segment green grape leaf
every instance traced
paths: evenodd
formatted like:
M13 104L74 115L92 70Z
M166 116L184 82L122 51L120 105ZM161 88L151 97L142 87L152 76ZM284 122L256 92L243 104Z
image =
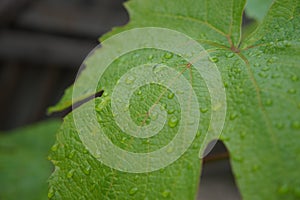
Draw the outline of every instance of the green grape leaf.
M249 0L246 5L245 11L247 16L258 21L262 21L264 18L271 5L273 1L274 0L266 0L262 1L258 0Z
M241 39L241 24L245 1L231 0L196 1L190 0L163 1L159 0L132 0L125 4L131 19L128 25L117 28L103 37L103 47L95 50L85 62L86 67L81 73L74 86L68 89L62 100L51 111L60 110L104 89L103 96L90 101L76 109L66 117L57 137L57 141L50 157L57 168L50 178L49 198L60 199L195 199L201 167L200 158L208 142L219 137L214 133L218 126L211 125L223 119L211 117L227 105L226 121L220 138L228 148L235 178L243 199L297 199L300 194L300 178L296 168L300 165L300 112L299 77L300 29L299 0L278 0L273 3L263 21L252 33ZM216 94L211 86L218 81L218 73L208 78L197 70L197 63L189 62L178 49L194 48L193 44L185 43L179 38L169 45L175 50L155 48L142 48L123 53L122 49L138 45L148 45L148 41L162 44L173 37L172 32L165 40L157 40L158 36L145 33L145 44L140 44L140 36L118 41L118 35L142 27L157 27L171 29L187 35L199 43L209 54L209 58L205 56L204 50L199 50L200 60L205 69L212 69L215 65L220 73L226 93L226 104L215 104L213 100ZM125 159L124 151L114 151L110 145L114 145L125 151L136 153L143 152L153 152L168 145L166 152L170 154L184 145L186 140L182 140L182 145L168 146L169 140L177 138L176 132L182 132L180 128L189 124L197 124L198 130L192 143L179 159L157 170L132 173L131 169L145 166L156 157L149 156L141 162ZM198 108L192 103L192 98L186 101L192 105L185 110L179 94L191 95L190 89L178 91L150 81L145 85L136 89L133 85L152 76L148 68L152 67L154 73L162 73L166 69L161 66L169 66L180 74L170 76L168 81L179 80L179 75L187 80L197 98ZM148 112L159 105L161 111L166 114L166 123L160 126L164 121L159 119L156 127L161 128L159 134L146 138L137 138L129 134L135 130L136 125L145 126L155 123L157 117ZM129 95L131 87L135 88L126 105L120 107L121 112L114 112L115 107L120 108L113 101L120 102ZM141 77L127 75L135 72L136 66L144 66L145 74ZM163 153L156 163L162 163L169 159ZM116 92L115 85L125 84L121 92ZM198 110L201 116L195 120L185 114L197 116ZM118 116L128 112L131 119ZM115 160L119 164L113 167L108 164ZM114 62L109 62L108 57L115 57ZM100 135L105 135L109 142L103 139ZM121 165L129 168L118 169ZM106 152L112 152L109 158ZM186 125L181 122L187 119ZM162 65L152 65L158 62ZM217 98L222 100L222 95Z
M54 144L55 138L55 134L58 129L61 122L57 120L51 120L47 121L5 133L0 134L0 186L0 199L12 200L25 199L30 199L34 200L47 199L47 180L52 171L53 167L47 159L47 155L50 147Z

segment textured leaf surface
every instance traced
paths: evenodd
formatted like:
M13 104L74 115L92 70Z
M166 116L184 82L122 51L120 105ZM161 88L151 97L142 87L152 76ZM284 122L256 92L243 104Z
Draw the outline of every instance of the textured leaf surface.
M258 21L262 21L264 18L271 5L273 1L274 0L263 0L265 1L257 0L249 0L247 3L245 10L248 17L252 18Z
M183 32L201 43L208 51L221 72L226 89L228 110L225 126L220 139L224 142L230 153L232 166L237 183L244 199L298 199L300 192L300 178L297 168L300 164L300 97L299 92L300 80L299 56L300 50L300 33L299 0L284 0L274 2L264 20L255 31L242 41L240 32L242 13L245 1L190 1L185 0L167 1L133 0L125 5L130 13L131 21L126 27L118 28L107 34L104 38L130 28L153 26L168 28ZM118 199L159 199L163 198L176 199L194 199L196 192L201 163L198 158L198 153L204 132L208 129L208 122L211 111L208 91L201 77L193 69L182 74L191 81L198 98L201 112L200 127L197 137L186 153L176 162L162 170L141 174L130 174L111 169L102 164L85 149L78 135L72 116L67 116L58 136L56 147L50 155L57 169L50 179L51 188L48 195L55 198ZM134 66L155 61L167 64L179 71L187 64L177 55L170 56L161 50L144 49L121 56L113 62L106 72L97 89L106 91L102 97L97 99L96 107L99 124L105 124L107 136L118 146L131 151L147 151L163 147L176 132L176 126L166 126L159 135L148 140L130 138L118 128L111 113L110 100L113 88L122 75ZM134 95L131 101L131 116L137 123L141 121L140 115L145 113L165 89L160 86L154 85L150 87L144 87ZM83 92L74 98L80 100L96 91L89 91L89 79L97 78L94 73L101 65L101 60L97 60L97 54L102 54L97 49L86 63L87 67L80 76L78 83ZM168 119L179 118L180 109L176 98L168 98L169 91L160 101L169 111ZM60 103L51 110L58 110L71 103L72 88L70 88ZM88 104L78 108L75 112L82 112Z
M55 140L55 133L62 122L52 120L13 131L0 136L0 199L12 200L25 199L39 200L43 199L47 199L47 180L53 168L47 159L47 155L51 146Z

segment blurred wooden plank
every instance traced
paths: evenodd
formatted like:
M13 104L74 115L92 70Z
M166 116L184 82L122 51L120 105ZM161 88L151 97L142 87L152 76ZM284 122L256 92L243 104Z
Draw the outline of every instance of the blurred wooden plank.
M71 0L68 1L64 0L40 0L33 4L20 16L16 22L17 25L23 28L27 28L63 34L74 35L84 37L91 37L93 38L98 37L111 29L111 27L123 25L128 21L128 15L122 5L123 0L91 0L87 1Z
M33 0L0 0L0 23L1 25L5 23L11 22L25 6L26 6Z
M32 63L45 64L50 64L56 66L70 67L76 69L78 69L84 59L93 48L97 45L97 41L89 40L84 40L72 39L63 37L44 34L39 34L31 32L19 32L6 30L0 32L0 59L4 60L23 61Z

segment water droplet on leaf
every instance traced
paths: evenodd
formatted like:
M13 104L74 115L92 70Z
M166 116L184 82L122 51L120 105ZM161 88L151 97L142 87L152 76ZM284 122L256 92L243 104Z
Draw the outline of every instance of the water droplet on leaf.
M168 96L169 99L173 99L175 94L173 93L169 93Z
M232 58L234 55L234 53L230 52L225 54L227 58Z
M55 193L53 187L50 187L50 188L47 195L50 200L54 195Z
M151 120L155 121L156 120L158 119L158 114L156 112L152 112L151 114L150 112L150 116Z
M270 70L270 67L266 66L267 67L262 68L262 71L266 71Z
M245 138L246 134L246 132L244 131L240 133L240 136L242 139Z
M258 171L259 167L260 169L259 165L254 165L252 168L252 170L253 172Z
M237 118L238 117L237 113L232 113L230 116L230 120L233 120Z
M203 113L206 113L208 110L208 108L203 107L201 109L200 107L200 111Z
M284 124L281 122L279 122L275 124L276 128L281 130L282 129L284 128Z
M174 149L173 148L172 146L167 149L167 153L172 153Z
M296 93L296 89L290 89L289 88L288 93L293 94L294 94Z
M127 77L125 82L128 84L132 84L135 80L135 77L133 76L129 76Z
M173 128L177 126L178 122L178 121L177 117L173 116L169 119L168 123L169 127Z
M138 192L138 188L136 187L134 187L129 190L129 194L132 195L136 194Z
M54 152L58 150L58 144L54 144L51 148L52 151Z
M271 106L273 103L272 99L267 99L265 103L267 106Z
M69 153L68 158L72 159L75 154L75 150L73 150Z
M75 170L74 169L70 170L67 174L67 178L72 178L74 174Z
M167 113L168 111L168 114L173 114L175 111L175 109L171 108L172 109L168 109Z
M108 96L108 92L104 91L106 92L103 92L103 97L107 97Z
M300 122L299 121L294 121L294 123L293 121L291 125L293 129L300 129Z
M278 189L278 193L280 194L284 194L288 193L289 189L289 188L288 184L285 184L281 185Z
M153 55L149 55L148 58L150 60L151 60L155 57Z
M173 57L173 54L169 52L168 52L164 54L164 58L169 59Z
M299 80L298 76L294 75L292 75L291 78L292 81L298 81Z
M300 197L300 187L296 187L294 190L294 193L296 197Z
M219 61L218 57L217 57L213 56L215 57L210 57L210 61L214 63L217 63Z
M171 193L170 190L165 190L162 192L162 196L165 198L169 197Z
M91 167L89 166L83 169L84 174L89 175L91 171Z

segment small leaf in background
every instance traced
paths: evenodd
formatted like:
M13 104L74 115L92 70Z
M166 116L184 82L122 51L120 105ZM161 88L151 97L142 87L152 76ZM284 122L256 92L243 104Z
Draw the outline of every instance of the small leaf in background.
M1 133L0 138L0 199L7 200L17 200L21 199L28 200L36 200L47 199L47 188L48 190L47 181L48 177L53 169L53 167L47 159L47 155L52 144L54 144L55 138L55 133L62 122L55 120L50 120L12 131L5 133Z

